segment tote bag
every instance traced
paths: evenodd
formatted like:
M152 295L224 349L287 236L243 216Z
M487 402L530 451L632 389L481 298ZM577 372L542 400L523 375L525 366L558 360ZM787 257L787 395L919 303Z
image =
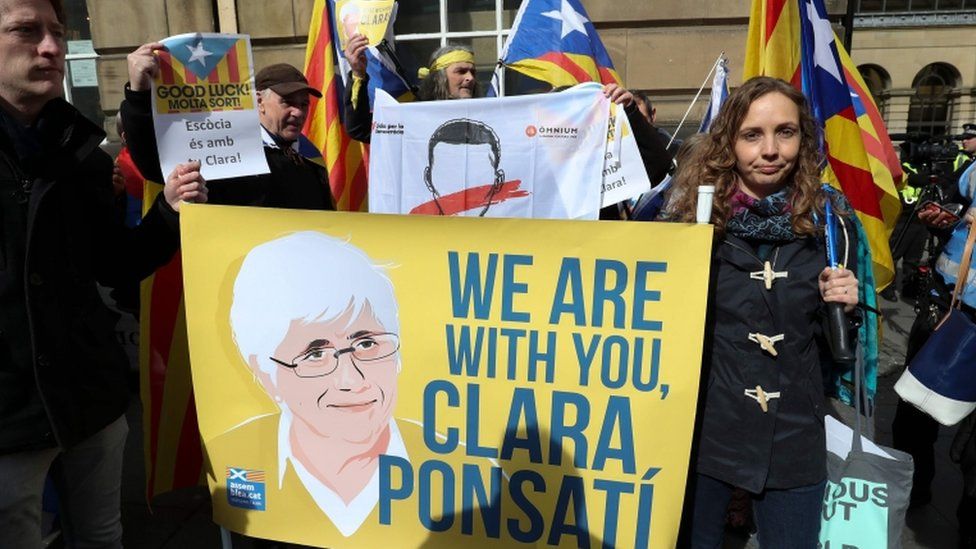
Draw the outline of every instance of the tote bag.
M976 233L976 222L970 228L962 256L950 307L948 312L938 325L895 385L895 390L902 399L912 404L947 427L956 424L976 409L976 325L961 310L960 291L966 286Z
M820 546L824 549L841 549L846 546L867 549L900 548L902 531L910 496L914 464L910 455L893 449L876 445L861 433L861 401L864 396L861 386L862 364L858 359L855 369L855 417L853 430L829 415L825 419L827 442L827 464L828 476L821 516Z

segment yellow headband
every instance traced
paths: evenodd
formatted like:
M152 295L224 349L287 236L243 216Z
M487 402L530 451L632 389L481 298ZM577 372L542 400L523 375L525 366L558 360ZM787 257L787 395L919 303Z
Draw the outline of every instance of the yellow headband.
M474 57L472 53L462 50L454 50L444 54L436 59L430 68L422 67L418 70L418 77L422 79L427 77L433 71L442 70L455 63L462 62L466 62L474 64Z

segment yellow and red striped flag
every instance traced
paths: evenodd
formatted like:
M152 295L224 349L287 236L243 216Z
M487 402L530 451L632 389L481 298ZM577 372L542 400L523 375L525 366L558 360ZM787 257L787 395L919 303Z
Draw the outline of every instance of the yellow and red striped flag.
M331 6L329 0L315 0L306 49L305 73L310 85L322 91L322 98L310 97L309 114L305 124L304 133L323 155L337 209L344 211L367 211L367 164L364 146L349 137L344 128L341 118L342 102L341 81L336 74L336 62L335 39L332 29Z
M824 123L824 147L828 161L822 177L846 195L864 228L872 254L874 276L879 289L893 281L894 269L888 241L901 209L897 188L902 184L903 172L878 109L842 44L831 29L822 0L753 0L751 12L744 71L744 79L760 75L776 77L790 82L805 93L817 118ZM809 26L806 34L802 30L803 24Z
M198 485L201 481L203 460L192 388L183 295L181 256L177 253L169 263L159 269L141 284L140 337L139 354L141 398L143 405L144 452L147 501L156 495L180 488ZM143 213L154 204L157 196L162 190L162 185L146 180L143 192Z
M798 4L795 0L753 0L750 13L743 79L747 80L755 76L765 75L788 81L798 88L800 83L800 34Z

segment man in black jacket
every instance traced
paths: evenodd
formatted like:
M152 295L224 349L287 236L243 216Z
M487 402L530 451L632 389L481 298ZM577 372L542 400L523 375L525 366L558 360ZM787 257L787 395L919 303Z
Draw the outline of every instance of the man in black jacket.
M302 73L295 67L285 64L273 64L259 71L255 79L264 150L270 170L267 174L210 181L209 203L217 204L323 210L335 210L325 168L301 156L298 149L299 137L309 110L309 96L321 97L320 91L310 86ZM150 92L153 78L159 69L155 51L166 49L163 44L157 42L142 45L128 56L129 81L121 108L122 120L131 154L139 170L150 180L161 181L159 158L152 117Z
M114 334L115 318L101 300L95 283L112 286L147 275L170 258L179 243L176 210L181 199L204 201L207 193L197 165L181 164L170 177L162 194L138 228L128 230L113 210L112 159L98 148L106 134L61 98L65 61L64 21L60 0L0 0L0 547L35 547L41 544L41 496L49 467L60 498L62 527L68 546L121 546L120 495L122 453L127 430L124 415L127 406L126 372L129 363Z

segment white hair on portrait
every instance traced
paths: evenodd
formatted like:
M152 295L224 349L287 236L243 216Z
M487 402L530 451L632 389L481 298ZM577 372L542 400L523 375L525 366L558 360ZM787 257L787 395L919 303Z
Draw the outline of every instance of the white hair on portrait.
M245 257L234 284L230 321L234 339L243 358L250 366L250 357L254 356L261 371L269 375L276 385L278 366L269 358L284 339L292 322L329 322L352 310L351 319L356 319L367 305L384 330L399 334L398 308L393 286L382 267L375 264L363 251L346 241L314 231L303 231L275 239L254 247Z

